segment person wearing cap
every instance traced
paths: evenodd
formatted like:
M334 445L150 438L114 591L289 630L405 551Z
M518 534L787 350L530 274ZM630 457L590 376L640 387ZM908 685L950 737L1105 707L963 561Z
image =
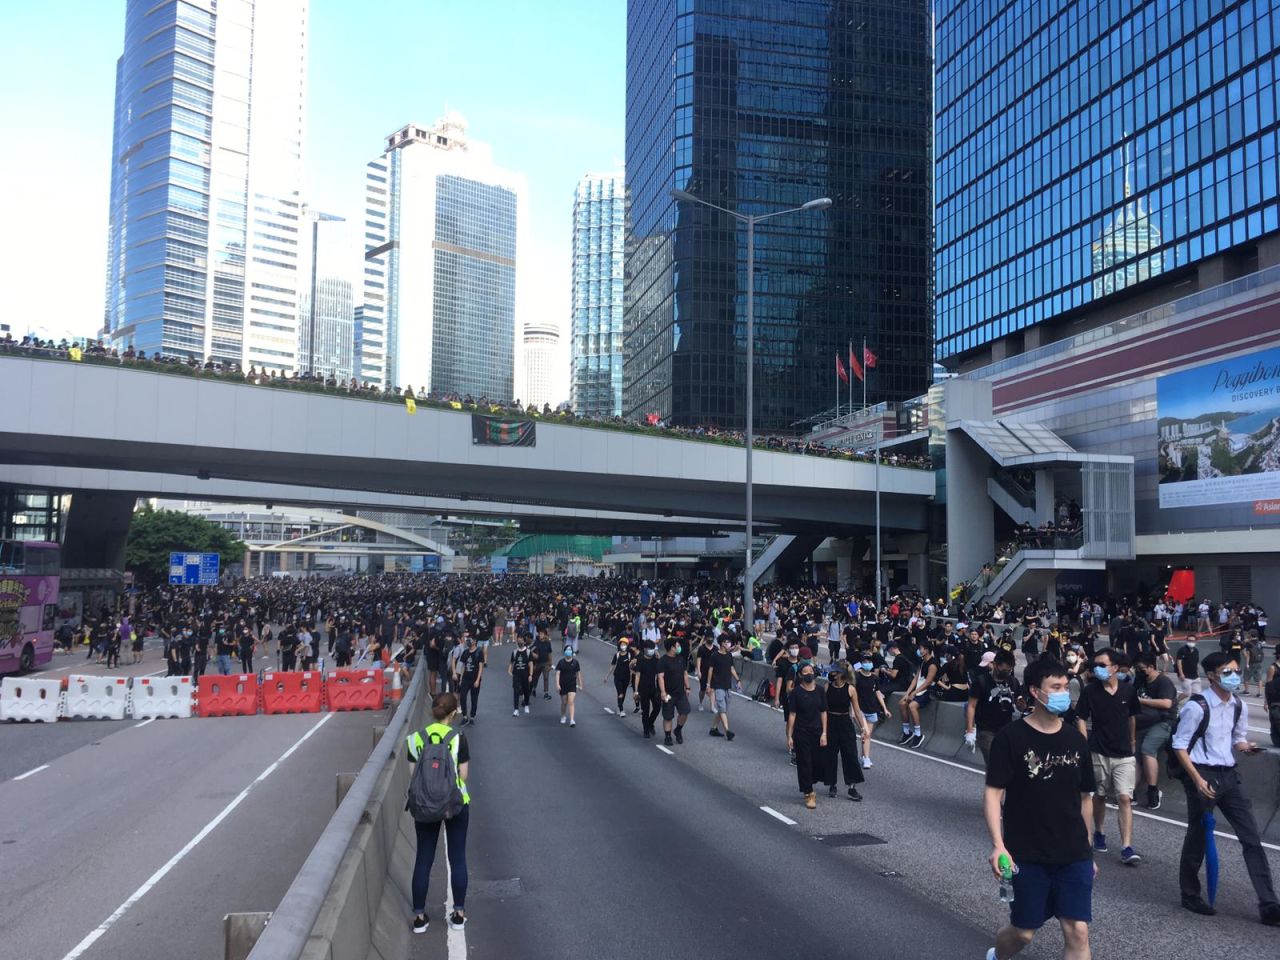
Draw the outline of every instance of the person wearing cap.
M828 726L828 738L825 750L826 782L829 787L828 797L834 798L837 793L837 781L842 763L845 786L850 800L862 801L856 785L865 779L858 753L857 732L868 729L868 723L862 712L854 685L849 682L852 671L848 660L839 660L830 668L826 689Z
M826 693L816 688L816 671L812 663L806 663L799 670L797 687L790 695L791 709L787 719L787 746L794 754L798 783L806 807L811 810L816 808L816 796L814 792L814 782L823 771L823 750L827 744L828 721Z
M635 686L633 673L635 657L628 637L624 636L619 639L617 648L604 678L605 684L613 680L617 701L617 714L621 719L626 717L626 694L629 688Z

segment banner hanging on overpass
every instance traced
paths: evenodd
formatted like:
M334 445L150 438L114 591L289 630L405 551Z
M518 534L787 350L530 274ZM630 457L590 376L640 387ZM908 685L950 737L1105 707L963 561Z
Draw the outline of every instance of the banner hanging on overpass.
M536 446L536 425L533 421L504 419L472 414L472 430L473 444L507 446Z

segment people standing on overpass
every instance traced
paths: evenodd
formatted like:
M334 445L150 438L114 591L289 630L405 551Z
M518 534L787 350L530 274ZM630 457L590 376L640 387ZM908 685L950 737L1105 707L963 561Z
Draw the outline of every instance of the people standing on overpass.
M449 925L457 930L465 926L465 902L468 885L466 848L471 798L468 787L470 751L466 736L453 728L458 714L458 699L452 692L444 692L436 697L432 705L433 722L422 731L408 735L407 758L411 764L416 763L428 744L440 744L448 740L462 800L461 810L455 816L432 822L414 821L417 842L411 892L413 914L412 929L414 933L425 933L429 926L429 917L426 908L430 874L434 864L435 852L442 823L445 832L454 908L449 918Z
M518 716L522 701L525 715L530 714L530 696L533 689L533 656L528 647L527 640L522 634L515 637L515 647L510 656L508 671L513 687L513 716Z
M1104 831L1108 795L1118 804L1117 818L1121 834L1121 861L1133 865L1142 859L1132 846L1133 813L1132 801L1136 783L1136 760L1137 744L1136 719L1139 709L1135 688L1121 672L1124 663L1123 654L1112 648L1104 648L1095 655L1093 666L1094 677L1084 688L1075 707L1077 729L1088 738L1094 768L1097 791L1093 803L1093 850L1104 854L1108 848Z
M1241 661L1221 651L1205 657L1203 664L1209 691L1186 700L1181 709L1172 745L1181 767L1186 798L1188 826L1181 851L1179 877L1182 907L1194 913L1211 916L1217 911L1201 897L1199 871L1206 849L1205 815L1217 807L1232 826L1241 845L1247 871L1258 898L1260 922L1280 927L1280 910L1267 858L1249 800L1245 796L1233 752L1252 754L1261 749L1248 739L1248 706L1234 694L1241 684Z
M851 801L862 801L856 785L865 781L858 754L857 733L866 729L867 724L858 702L855 687L848 682L851 671L848 661L837 661L830 670L826 689L827 703L827 715L826 774L825 781L829 786L828 796L834 798L837 793L837 781L842 766L847 795Z
M707 683L711 691L712 705L714 713L710 736L723 737L730 741L736 736L729 726L729 705L731 698L730 690L739 685L739 676L734 665L734 658L730 650L730 639L726 633L719 638L718 649L709 659Z
M816 688L815 666L806 662L798 673L798 684L790 696L790 708L786 730L788 749L794 753L798 784L805 806L811 810L816 808L815 781L823 773L824 765L823 749L827 746L828 721L826 693Z
M1090 955L1088 926L1092 918L1092 891L1096 868L1091 858L1087 820L1095 785L1094 768L1085 736L1061 719L1072 707L1066 672L1057 661L1045 658L1028 665L1022 682L1035 707L1029 716L1002 728L992 741L984 795L984 812L993 847L988 863L997 879L1003 880L1006 867L1012 874L1013 897L1009 923L997 932L995 946L988 951L987 960L1009 960L1031 943L1035 934L1052 916L1058 919L1064 939L1063 960L1086 960Z
M475 722L480 688L485 665L485 658L478 645L478 638L468 631L464 631L464 645L456 661L454 669L454 677L459 696L462 725Z
M683 728L691 711L689 699L689 680L680 644L673 638L666 642L666 654L661 661L661 670L658 675L659 694L661 698L664 735L664 745L671 746L674 741L683 745Z
M1015 658L1012 653L1002 650L992 654L984 654L984 658L992 657L989 668L981 668L975 672L966 707L966 727L965 742L971 749L976 746L981 751L985 766L989 768L991 746L998 732L1014 721L1016 711L1025 707L1021 685L1014 676Z
M566 645L563 651L563 658L556 664L557 684L561 702L560 719L561 725L567 722L570 727L576 727L575 710L576 695L582 688L581 664L577 661L573 647Z

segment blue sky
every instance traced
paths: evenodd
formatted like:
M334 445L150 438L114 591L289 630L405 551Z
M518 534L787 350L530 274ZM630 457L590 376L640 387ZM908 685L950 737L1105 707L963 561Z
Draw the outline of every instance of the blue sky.
M310 200L325 209L357 218L362 208L363 169L386 135L409 121L429 123L449 109L465 114L473 137L491 143L496 163L525 174L529 183L530 253L538 278L526 317L557 319L565 331L568 317L572 191L582 172L613 169L624 153L625 0L312 0L307 155ZM0 124L4 148L0 153L0 275L6 291L5 317L17 335L38 328L56 336L96 332L102 317L115 61L122 51L125 0L62 0L58 3L5 3L0 9Z

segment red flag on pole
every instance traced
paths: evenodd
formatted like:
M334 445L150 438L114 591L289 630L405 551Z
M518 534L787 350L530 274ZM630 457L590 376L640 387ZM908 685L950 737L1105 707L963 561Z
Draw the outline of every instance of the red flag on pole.
M836 364L836 373L838 377L842 382L847 383L849 382L849 375L839 355L837 355L835 360Z
M864 346L863 351L863 363L866 369L872 369L876 367L878 358L875 353L868 348Z
M854 352L851 347L849 358L849 365L851 370L860 381L864 381L864 372L862 364L860 364Z

